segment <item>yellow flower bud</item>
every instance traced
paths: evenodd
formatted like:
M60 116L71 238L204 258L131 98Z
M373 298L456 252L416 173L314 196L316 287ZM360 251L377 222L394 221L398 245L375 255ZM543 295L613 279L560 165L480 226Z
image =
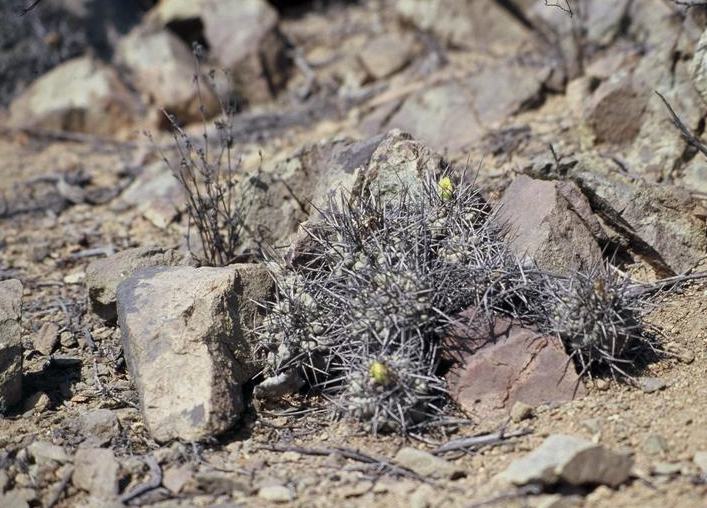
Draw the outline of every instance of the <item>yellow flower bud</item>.
M379 361L373 361L369 368L369 373L373 381L377 384L383 385L387 385L390 381L391 375L390 369L383 363Z
M445 176L446 177L441 178L438 183L439 191L440 198L444 201L450 201L453 197L453 184L450 178Z

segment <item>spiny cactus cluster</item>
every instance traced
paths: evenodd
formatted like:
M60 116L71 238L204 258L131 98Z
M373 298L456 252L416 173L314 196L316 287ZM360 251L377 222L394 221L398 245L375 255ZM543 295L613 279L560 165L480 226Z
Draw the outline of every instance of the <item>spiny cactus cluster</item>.
M402 186L394 196L371 185L353 198L330 199L299 248L296 264L279 263L275 277L279 287L277 301L270 304L267 318L257 332L268 359L267 379L255 394L279 395L276 382L286 380L290 389L299 386L298 377L330 400L336 414L362 420L373 433L384 430L410 433L438 420L445 401L445 384L439 373L441 350L451 345L444 341L460 312L474 306L476 319L490 319L501 313L545 332L559 335L585 371L595 365L606 365L623 374L620 363L642 334L639 299L632 297L628 288L604 271L564 278L552 276L522 264L511 254L493 212L472 184L443 175L427 175L418 186Z
M575 273L571 277L543 276L542 284L538 286L536 303L541 311L535 317L543 332L560 336L571 355L577 360L583 374L598 370L608 370L612 375L627 378L637 359L645 352L656 351L655 335L643 318L649 307L645 287L632 283L628 277L618 275L606 265L597 267L585 273Z

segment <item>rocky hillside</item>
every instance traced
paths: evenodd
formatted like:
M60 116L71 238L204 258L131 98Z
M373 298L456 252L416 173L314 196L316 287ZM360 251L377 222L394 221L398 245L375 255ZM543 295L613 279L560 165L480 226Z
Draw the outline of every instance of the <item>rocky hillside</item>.
M703 506L707 501L707 133L707 7L698 2L663 0L311 0L130 0L30 0L0 6L0 506L450 506Z

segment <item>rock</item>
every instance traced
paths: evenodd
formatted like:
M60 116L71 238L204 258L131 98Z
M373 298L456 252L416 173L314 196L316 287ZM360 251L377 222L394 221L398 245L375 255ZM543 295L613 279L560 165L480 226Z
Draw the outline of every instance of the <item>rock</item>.
M162 26L177 24L181 22L192 22L199 19L204 8L205 0L162 0L148 13L147 18Z
M126 362L140 397L145 422L154 439L161 442L179 438L188 441L197 441L211 437L231 428L243 409L241 386L261 368L253 357L253 349L247 332L259 323L261 309L255 304L271 297L273 283L265 269L258 265L240 264L222 268L156 267L142 269L120 284L117 293L119 323Z
M52 353L58 342L60 328L56 323L50 322L45 322L37 333L34 339L34 348L44 355L49 355Z
M47 394L43 392L36 392L25 400L23 404L23 416L27 416L29 414L37 414L42 412L49 408L51 404L51 400Z
M180 466L175 466L169 467L164 470L162 484L166 488L175 495L179 494L188 483L193 480L194 474L192 468L187 465L182 465Z
M16 491L20 489L16 489L7 492L3 494L0 491L0 506L7 508L29 508L29 504L28 502L21 493Z
M693 83L695 88L704 102L707 104L707 29L702 34L696 46L691 66L691 74Z
M292 501L295 497L293 492L287 487L279 485L272 485L260 488L258 492L258 497L266 501L277 503L284 503Z
M694 464L700 468L703 475L707 476L707 451L699 451L694 454L693 459Z
M120 426L116 414L112 411L108 409L95 409L82 414L79 418L79 422L81 433L91 445L100 447L110 443L112 439L117 438L119 434Z
M316 207L324 206L330 197L341 191L348 192L353 190L358 174L367 167L372 155L380 144L383 138L379 136L362 141L338 138L304 146L286 159L264 167L262 173L253 176L256 182L252 190L253 203L246 216L246 224L254 230L267 232L265 239L272 245L287 245L290 241L290 237L296 233L301 223L307 220Z
M540 180L533 179L524 175L519 175L506 190L501 198L498 221L507 227L510 246L519 257L528 256L541 268L553 272L565 274L570 272L590 269L601 263L602 257L601 250L595 238L595 234L601 234L602 229L588 202L574 183Z
M583 12L583 16L586 16L586 39L599 46L606 46L613 42L616 37L620 34L624 20L627 15L631 2L630 0L615 0L611 2L607 2L602 0L589 0L586 6L586 12Z
M512 51L531 42L530 31L507 11L494 2L470 2L466 0L397 0L396 8L400 16L420 29L432 33L448 46L465 48L474 47L494 48Z
M120 80L115 70L98 61L87 56L70 60L58 66L32 83L23 93L12 102L10 109L10 124L16 128L28 128L85 132L98 135L113 136L131 127L138 116L141 105Z
M510 415L513 422L518 423L526 419L530 418L533 414L534 407L520 401L516 401L511 408Z
M195 66L192 51L175 35L165 29L159 31L149 30L141 26L134 30L120 41L117 50L116 60L128 69L132 76L132 83L147 98L147 102L176 116L179 121L184 122L200 121L203 116L199 106L203 106L203 114L209 117L219 112L219 104L208 80L202 79L198 90L194 83ZM163 124L167 123L159 114Z
M171 171L162 160L146 167L131 185L127 187L120 196L116 209L121 210L126 207L136 207L144 217L157 227L163 229L171 224L185 206L185 197L181 186Z
M500 478L516 485L525 485L531 483L540 483L547 486L564 483L572 486L591 485L606 485L616 488L629 478L633 462L630 456L610 451L602 446L574 436L557 434L550 436L537 448L524 457L513 461L505 471L501 473Z
M466 81L474 98L474 108L476 112L476 117L484 127L503 121L508 117L528 107L541 101L543 84L547 71L543 68L539 68L523 64L517 60L509 59L484 67L480 72L472 74L470 78Z
M414 42L411 37L403 34L393 33L385 33L374 38L367 43L359 54L359 59L370 75L377 80L385 78L397 72L408 64L413 55L413 46Z
M586 390L574 370L559 338L552 336L544 336L498 317L492 326L480 321L472 308L460 314L460 323L448 340L449 355L454 362L447 376L449 394L465 410L479 419L500 419L507 416L516 402L521 402L533 407L545 404L566 402L583 396Z
M399 450L394 459L397 464L406 468L425 478L444 479L455 479L466 475L465 471L456 465L436 456L424 451L409 447L404 447Z
M456 80L425 89L410 96L384 126L389 129L402 129L432 148L441 152L448 151L455 153L461 153L466 151L483 136L485 130L478 121L474 103L474 98L468 87Z
M584 111L584 121L592 132L595 143L625 144L634 140L642 128L642 120L646 107L647 99L646 95L635 88L628 78L617 82L609 81L604 82L596 89Z
M260 102L269 100L286 84L288 61L285 55L285 42L278 29L278 13L264 0L204 0L201 16L204 28L204 34L213 55L221 66L231 74L236 92L250 102Z
M646 439L643 447L645 452L650 455L659 455L664 453L668 451L668 446L667 442L664 437L658 434L650 434Z
M36 464L45 464L48 462L63 463L70 462L71 458L63 447L44 441L35 441L28 446L27 451L30 457L32 457Z
M644 377L646 376L637 378L637 385L643 392L648 393L653 393L661 390L667 387L667 383L663 379L654 377Z
M107 321L113 321L116 317L116 291L119 284L139 269L154 266L174 266L182 263L184 256L175 250L159 247L139 247L122 251L109 257L91 262L86 269L86 284L91 302L92 311L100 317Z
M678 463L662 462L658 462L652 465L651 471L653 475L658 476L674 476L682 473L682 465Z
M578 184L611 236L619 236L633 253L647 262L662 276L668 276L683 272L696 266L707 251L707 238L704 233L704 220L698 217L699 204L685 191L665 184L652 184L640 179L631 178L618 172L602 158L593 154L583 154L578 156L569 176Z
M118 493L118 486L120 465L115 458L112 450L99 448L79 448L74 458L74 470L72 478L73 484L78 488L86 491L93 497L100 499L110 499L116 497Z
M19 402L22 396L22 380L23 350L21 336L22 299L23 289L22 283L15 279L0 281L0 415Z

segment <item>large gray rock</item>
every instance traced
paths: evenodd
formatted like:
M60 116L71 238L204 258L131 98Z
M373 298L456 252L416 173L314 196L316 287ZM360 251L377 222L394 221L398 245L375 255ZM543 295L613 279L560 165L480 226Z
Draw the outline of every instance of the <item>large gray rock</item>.
M631 456L614 452L604 447L581 438L567 435L550 435L542 445L524 457L515 461L500 475L501 479L517 485L525 485L531 483L539 483L544 485L567 484L574 486L591 485L606 485L616 488L628 479L634 462Z
M574 183L533 179L525 175L520 175L511 184L503 194L498 215L499 222L507 227L510 246L518 256L528 256L542 269L560 273L589 269L599 264L602 259L601 249L595 238L602 230L586 199Z
M22 314L22 298L23 286L19 280L11 279L0 282L0 414L19 402L22 396L22 355L23 351L21 339L21 329L20 322Z
M88 290L92 311L106 321L113 321L116 317L116 292L119 284L139 269L154 266L173 266L181 264L185 257L176 250L159 247L139 247L125 250L103 259L96 260L89 264L86 270L86 277L85 282Z
M540 405L567 402L583 396L586 392L575 371L560 339L554 336L544 336L498 317L493 324L489 324L472 308L461 314L461 320L449 340L447 351L454 363L446 377L450 396L466 411L481 420L506 418L516 402L521 402L535 408Z
M196 441L211 437L231 428L243 409L242 384L259 370L248 331L259 323L260 309L255 302L271 298L272 281L263 266L243 264L220 268L154 267L141 270L120 284L117 294L119 319L126 362L139 394L145 423L155 440L162 441L177 439Z
M704 219L699 216L704 213L701 207L686 191L669 185L649 183L639 178L632 178L615 170L601 157L591 154L577 155L577 163L570 170L570 178L576 182L588 198L595 213L601 217L603 223L611 235L623 238L626 247L640 258L651 264L658 274L666 276L685 271L696 266L707 252L707 238Z
M193 77L195 72L194 56L189 48L176 36L167 30L154 31L142 26L135 29L120 41L117 49L116 60L132 73L132 83L153 105L177 116L180 121L189 122L201 119L200 107L203 106L203 113L208 117L218 112L218 102L207 80L202 79L199 90L195 85Z
M201 16L204 27L204 34L211 48L211 52L221 66L230 72L237 92L251 102L269 101L286 82L287 60L285 56L285 42L278 29L278 13L264 0L204 0Z
M39 78L18 97L13 102L10 107L10 124L17 128L33 128L87 132L101 135L112 136L122 131L127 132L139 116L141 108L139 101L121 81L114 69L90 57L86 56L67 61Z

